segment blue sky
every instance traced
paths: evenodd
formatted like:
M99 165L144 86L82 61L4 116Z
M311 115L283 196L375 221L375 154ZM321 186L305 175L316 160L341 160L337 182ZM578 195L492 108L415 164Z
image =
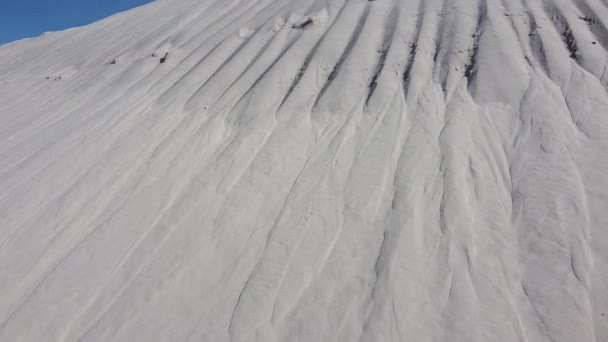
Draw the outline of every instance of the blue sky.
M153 0L0 0L0 44L24 38L37 36L46 31L56 31L72 27L85 25L119 12L151 2Z

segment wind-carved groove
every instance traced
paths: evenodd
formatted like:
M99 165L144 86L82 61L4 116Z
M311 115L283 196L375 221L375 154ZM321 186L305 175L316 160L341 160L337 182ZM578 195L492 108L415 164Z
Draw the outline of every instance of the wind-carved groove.
M391 12L390 17L385 28L385 33L383 43L381 48L379 52L380 56L376 68L376 70L368 86L369 90L365 103L367 105L375 91L378 84L378 80L381 75L386 63L386 59L392 45L393 38L396 30L398 17L399 17L399 9L395 6Z
M542 40L540 38L537 31L539 27L533 14L530 11L528 14L529 30L528 37L533 56L535 60L541 67L545 74L548 74L549 69L548 68L547 58Z
M163 102L174 95L178 86L188 79L191 75L207 61L213 54L222 49L224 45L233 35L228 35L221 40L200 58L188 71L184 73L163 93L159 96L159 100ZM219 68L226 64L226 61L220 65ZM230 54L234 56L234 51ZM242 42L240 45L245 44ZM241 46L237 46L237 50L238 48ZM191 98L194 94L189 97Z
M608 30L601 20L599 20L592 9L587 2L580 0L576 0L575 3L577 7L581 12L583 16L579 16L579 19L585 22L590 30L597 40L605 50L608 50Z
M238 321L237 317L245 310L241 307L247 307L246 301L248 297L246 292L255 276L258 271L258 268L262 263L265 256L261 256L248 278L239 295L231 315L229 325L229 332L232 337L240 334L240 327L236 326ZM336 17L332 22L330 26L320 38L305 59L303 64L278 108L277 111L280 109L295 89L303 77L313 57L329 31L339 19L346 6L344 5L340 10ZM369 6L367 6L364 13L364 18L360 18L357 27L351 36L349 43L345 52L349 52L360 33L363 27L369 13ZM295 42L295 40L262 74L249 89L237 102L233 108L237 106L250 90L254 88L257 84L273 67L278 61ZM273 234L272 231L268 234ZM286 201L289 200L287 196Z
M320 39L306 57L303 64L300 68L294 79L287 92L283 98L278 108L282 108L284 104L293 92L303 77L322 39Z
M378 84L378 79L380 76L385 65L386 58L390 47L383 47L379 52L380 55L377 67L376 66L376 71L370 82L368 86L369 90L365 103L367 105L375 91Z
M528 65L532 67L532 62L530 59L529 53L526 49L525 43L526 39L522 35L520 31L517 26L514 18L519 17L523 17L527 15L530 16L530 11L526 9L521 12L521 14L515 14L509 11L508 6L508 0L501 0L501 4L504 11L504 15L509 22L511 29L516 36L520 47L521 54Z
M486 0L480 0L479 8L477 15L477 22L475 31L472 37L473 39L473 46L469 62L465 67L464 75L467 79L467 84L470 85L476 75L477 71L477 59L478 55L480 38L482 34L483 24L485 20L487 13L487 4Z
M233 33L231 33L226 35L221 39L213 44L211 48L195 63L189 67L187 71L181 74L177 80L173 81L173 84L159 96L159 102L165 102L169 98L173 97L178 90L180 85L185 81L189 80L189 78L198 68L202 66L205 61L217 51L222 48L223 44L233 37ZM198 51L215 40L211 37L206 38L184 58L181 61L185 61L193 58ZM247 18L246 16L250 9L254 8L256 6L252 5L246 11L241 13L236 17L235 21L239 21L241 17L245 16L245 22L249 22L252 18ZM229 28L232 22L221 25L217 32L221 32L226 29ZM206 30L216 24L221 24L221 19L216 19L204 29ZM195 37L192 38L178 47L180 49L192 42ZM254 17L258 15L263 11L269 8L270 4L256 13ZM266 22L259 27L262 27L275 16L270 16ZM285 4L277 13L278 13L289 4Z
M573 59L578 59L580 55L578 52L578 47L575 39L570 28L567 28L562 34L566 46L570 53L569 57Z
M186 102L185 107L197 109L198 105L193 106L193 103L200 94L205 88L209 81L215 77L240 53L243 48L247 46L252 39L258 32L256 29L256 32L252 34L241 42L216 69L207 78L189 98ZM205 60L209 55L209 54L204 57Z
M230 108L227 113L231 113L256 87L268 74L274 67L287 53L295 45L298 40L300 36L296 36L270 64L256 79L240 96ZM230 88L228 88L219 96L217 101L224 97Z
M253 4L245 8L243 6L239 7L239 1L235 1L228 6L224 9L220 10L215 9L206 14L202 14L203 19L208 19L207 15L212 16L215 18L205 25L203 30L178 45L178 49L181 49L195 42L195 40L201 36L203 32L215 27L214 25L218 25L221 27L218 32L224 29L228 26L233 22L239 21L243 16L246 16L249 11L257 5ZM232 21L227 24L221 24L223 19L228 15L232 14L234 12L235 16ZM208 39L204 39L203 41L198 44L200 46L205 43ZM240 11L234 11L235 6ZM266 9L269 6L265 6L262 10Z
M343 63L349 56L352 51L354 45L357 41L361 33L369 15L371 7L370 7L369 1L358 20L354 30L351 34L348 42L342 54L336 63L334 67L329 75L327 80L324 84L315 101L312 108L315 108L318 103L323 97L325 93L334 80L338 74Z
M416 55L417 51L417 45L418 44L414 43L411 46L410 51L410 55L408 59L407 65L403 75L403 81L404 93L407 95L409 88L411 80L411 73Z
M274 43L277 36L275 35L264 44L261 49L259 49L255 56L251 59L247 65L235 79L217 96L210 102L209 106L214 104L232 89L242 78L245 75L251 70L252 66L262 58L262 55L268 51L268 47L273 43ZM290 44L288 44L286 50L290 48L295 42L300 36L296 36ZM209 83L213 78L218 76L214 73L214 75L208 79L205 83ZM199 89L203 89L204 85Z
M277 110L278 111L281 109L291 95L302 79L307 70L309 65L317 51L319 47L328 33L335 24L338 19L344 10L345 4L340 10L336 17L332 22L328 29L324 32L315 44L308 54L299 70L291 84L287 92L281 101Z
M571 28L564 16L561 12L554 4L549 2L545 2L545 10L550 20L554 26L557 31L561 36L564 44L569 53L570 58L578 62L580 55L578 51L578 46L576 40L574 36Z
M442 18L439 21L435 35L435 44L433 54L433 61L436 66L439 59L439 56L441 52L441 45L446 28L446 22L445 18L450 12L449 8L452 1L450 0L444 0L442 4L441 11L437 15ZM422 3L427 2L423 0Z
M425 15L424 5L426 1L420 0L415 27L414 29L413 40L410 44L410 50L408 58L405 69L403 73L402 80L404 95L406 99L408 94L411 81L411 75L416 57L419 42L421 34L421 30L423 23Z
M441 47L441 41L438 37L438 39L436 39L434 51L433 56L433 61L435 64L438 60Z
M293 91L298 85L304 76L312 58L314 54L315 49L313 49L304 60L304 62L300 68L300 69L291 83L291 84L279 106L279 108L283 107L283 106Z
M239 38L242 42L216 70L208 78L199 88L196 92L200 92L208 82L218 75L220 71L222 71L241 51L244 48L253 40L256 34L263 30L270 22L274 20L275 16L288 6L288 3L279 8L275 15L270 16L250 34L245 37ZM276 30L272 38L268 39L247 65L239 77L249 70L252 65L256 62L267 49L274 40L279 30ZM212 50L204 56L204 59L208 57L211 53L223 43L233 36L229 35L219 44ZM238 78L221 94L223 95L231 86L235 84ZM262 9L262 12L272 6L269 4ZM240 15L244 15L247 13L243 13ZM256 16L260 13L259 11Z

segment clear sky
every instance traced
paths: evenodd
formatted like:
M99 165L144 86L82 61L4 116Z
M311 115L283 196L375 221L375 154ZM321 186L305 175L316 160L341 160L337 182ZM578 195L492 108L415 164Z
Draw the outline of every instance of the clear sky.
M78 26L85 25L119 12L151 2L153 0L0 0L0 45L19 39L38 36L42 33L48 31L56 31Z

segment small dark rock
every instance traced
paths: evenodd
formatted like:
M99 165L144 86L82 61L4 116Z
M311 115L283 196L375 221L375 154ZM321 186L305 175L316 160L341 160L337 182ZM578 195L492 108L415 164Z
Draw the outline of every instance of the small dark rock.
M160 63L162 64L165 63L168 58L169 54L168 52L160 59Z
M582 16L578 18L590 24L597 24L599 22L598 19L593 18L589 17L582 17Z
M306 21L299 23L294 24L292 27L294 29L303 29L313 24L313 20L310 18L309 17Z

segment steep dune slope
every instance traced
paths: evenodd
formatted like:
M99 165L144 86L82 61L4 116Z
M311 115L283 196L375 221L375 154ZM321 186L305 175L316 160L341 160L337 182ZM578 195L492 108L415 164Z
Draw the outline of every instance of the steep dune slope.
M608 341L608 4L607 0L162 0L93 24L0 47L0 341Z

